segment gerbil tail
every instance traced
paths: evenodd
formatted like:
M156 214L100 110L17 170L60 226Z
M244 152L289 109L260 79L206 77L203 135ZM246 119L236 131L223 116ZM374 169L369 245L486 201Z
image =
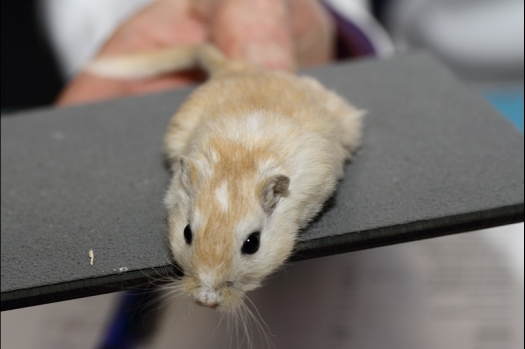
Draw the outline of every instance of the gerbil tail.
M245 72L260 69L257 67L247 62L230 60L212 44L202 44L196 48L196 59L199 66L206 70L207 73L211 76L227 75L231 73Z
M208 44L184 46L175 48L158 50L133 54L105 57L100 58L88 64L83 70L93 74L106 77L120 79L138 79L156 76L172 72L176 72L193 67L197 65L201 66L211 75L222 72L237 70L245 65L236 62L230 61L216 48L212 45Z
M210 44L204 44L197 47L196 53L196 57L198 62L200 66L206 70L210 75L216 74L228 68L232 62L227 59L216 47Z
M180 71L195 66L196 52L199 46L188 46L144 52L134 54L104 57L97 59L89 64L84 68L87 72L101 76L122 79L137 79L161 75L166 73Z

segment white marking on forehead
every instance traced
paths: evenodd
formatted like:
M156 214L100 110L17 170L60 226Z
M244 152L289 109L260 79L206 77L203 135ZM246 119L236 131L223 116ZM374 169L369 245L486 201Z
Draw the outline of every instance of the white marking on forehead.
M217 163L218 161L218 155L216 151L212 149L209 152L209 154L213 162Z
M202 215L199 210L195 209L193 213L192 220L192 229L193 231L197 230L201 226L203 222Z
M228 209L229 203L227 186L227 182L223 182L215 191L215 194L216 198L220 205L223 211L227 211Z
M242 141L248 139L256 141L264 131L263 113L259 111L256 111L243 116L240 120L236 120L237 124L235 126L237 127L231 127L222 135L225 137L235 141Z
M255 112L253 113L252 113L247 116L246 125L247 126L249 131L253 133L255 133L259 132L262 125L262 118L263 116L261 112Z

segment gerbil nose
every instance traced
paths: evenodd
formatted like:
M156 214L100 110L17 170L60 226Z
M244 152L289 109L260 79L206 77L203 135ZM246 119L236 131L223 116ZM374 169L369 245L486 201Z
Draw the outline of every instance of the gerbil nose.
M200 286L197 291L198 292L194 295L194 299L197 304L208 307L214 309L218 307L221 301L221 298L216 289Z
M198 300L195 302L199 305L207 307L214 309L219 305L217 302L205 302Z

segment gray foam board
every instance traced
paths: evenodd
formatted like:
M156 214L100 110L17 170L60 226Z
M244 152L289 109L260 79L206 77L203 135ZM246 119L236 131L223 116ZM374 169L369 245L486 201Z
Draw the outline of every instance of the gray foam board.
M162 152L162 136L169 119L192 89L185 89L157 94L73 107L44 109L1 117L1 301L3 310L116 291L139 285L158 274L173 273L167 246L165 216L162 200L169 178ZM345 176L323 214L301 234L293 259L297 260L495 226L523 220L524 186L524 136L472 91L463 86L443 67L427 54L404 54L387 60L367 60L324 67L305 71L341 94L357 106L368 110L363 146L346 168ZM95 252L94 266L90 266L88 255L90 248Z

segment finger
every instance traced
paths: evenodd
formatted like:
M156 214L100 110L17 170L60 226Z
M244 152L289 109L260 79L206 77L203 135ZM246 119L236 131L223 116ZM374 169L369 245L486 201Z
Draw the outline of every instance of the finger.
M55 104L62 106L85 103L114 98L123 95L125 90L122 83L115 81L94 76L87 74L80 74L72 81L68 85L66 89L62 91Z
M223 0L216 8L211 19L211 39L226 55L233 59L244 60L272 69L293 70L295 60L293 43L288 10L284 1L278 0Z
M97 56L107 56L131 53L195 43L204 42L207 37L207 31L203 23L189 14L189 8L186 1L180 0L159 0L136 15L121 26L106 43L99 52ZM127 81L104 78L81 72L66 88L59 97L56 103L60 105L69 105L73 104L91 102L147 92L154 92L184 86L191 82L195 82L199 77L192 73L165 76L141 81Z
M62 106L101 101L124 96L136 95L144 93L158 92L171 89L183 87L203 79L201 72L187 72L138 81L124 81L104 78L88 74L81 74L70 83L57 99L56 104Z
M200 19L193 15L190 7L185 0L159 0L129 20L117 29L116 31L100 50L98 56L109 56L148 51L163 48L197 44L206 41L208 34L206 26Z
M321 4L319 0L288 0L290 12L292 19L292 31L295 44L297 63L301 66L315 65L328 62L333 58L335 49L335 25L332 18L325 7Z

